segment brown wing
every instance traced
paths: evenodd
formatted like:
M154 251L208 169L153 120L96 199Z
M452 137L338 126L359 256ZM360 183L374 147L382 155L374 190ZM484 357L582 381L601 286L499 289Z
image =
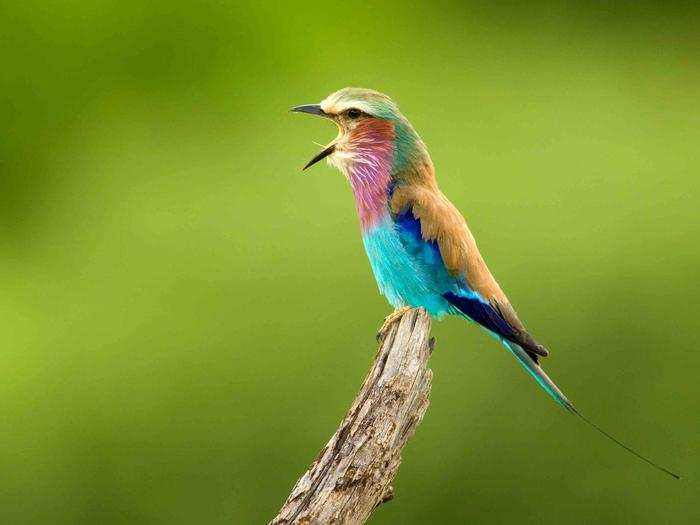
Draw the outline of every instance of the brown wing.
M469 315L473 319L507 339L520 345L536 360L537 355L545 356L549 353L543 346L537 343L527 331L487 266L479 251L474 238L461 214L447 198L435 187L431 185L412 184L397 187L392 195L391 204L392 213L397 214L410 210L421 225L421 235L424 240L436 241L446 268L452 275L464 277L470 289L476 292L489 302L493 311L479 313L484 316L483 322L475 315ZM502 329L494 329L498 325Z

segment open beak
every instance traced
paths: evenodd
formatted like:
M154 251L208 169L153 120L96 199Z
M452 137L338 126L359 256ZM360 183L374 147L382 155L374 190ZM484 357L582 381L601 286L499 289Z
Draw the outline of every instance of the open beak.
M306 105L302 105L293 107L290 111L295 112L299 112L313 114L318 116L322 116L327 118L331 118L331 116L325 113L321 108L320 104L308 104Z
M321 160L332 154L335 150L335 144L331 144L316 155L302 168L302 172L303 171L310 167Z
M291 108L291 112L299 112L311 114L327 118L332 119L332 116L324 112L318 104L308 104L306 105L302 105ZM305 170L330 155L335 151L335 144L332 144L321 151L308 162L301 170Z

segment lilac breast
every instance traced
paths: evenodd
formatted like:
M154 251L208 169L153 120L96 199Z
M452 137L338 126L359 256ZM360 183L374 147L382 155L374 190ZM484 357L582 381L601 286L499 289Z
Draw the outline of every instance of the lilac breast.
M391 178L392 164L394 149L394 132L392 123L384 121L371 121L366 125L356 127L349 143L349 150L351 158L346 173L352 188L362 228L366 230L377 224L382 217L388 214L388 195Z

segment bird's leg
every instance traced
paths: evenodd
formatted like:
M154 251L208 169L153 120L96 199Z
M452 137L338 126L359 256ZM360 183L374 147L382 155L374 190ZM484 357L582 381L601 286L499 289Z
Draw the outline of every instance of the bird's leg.
M389 315L385 318L381 327L376 335L377 341L382 342L387 334L392 325L402 317L407 311L412 308L409 306L403 306L403 307L396 309Z

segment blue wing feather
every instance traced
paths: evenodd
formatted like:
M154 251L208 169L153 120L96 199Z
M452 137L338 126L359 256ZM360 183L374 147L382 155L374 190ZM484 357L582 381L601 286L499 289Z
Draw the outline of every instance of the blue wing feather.
M517 336L518 331L503 317L496 307L478 293L469 289L464 278L450 276L445 266L439 250L438 244L433 240L426 240L422 238L420 221L410 210L395 216L394 221L406 250L414 257L418 259L427 270L433 274L440 277L439 281L444 282L445 286L439 292L458 313L462 314L500 337L511 339Z
M446 269L436 241L432 240L426 240L422 238L420 220L414 217L412 211L407 211L394 217L394 223L398 231L405 248L411 255L419 259L423 265L428 267L432 271L438 273L446 273Z
M424 279L432 283L431 289L447 302L447 312L460 315L477 323L502 342L545 391L559 404L568 410L576 412L571 403L538 364L538 355L530 348L523 348L528 342L529 335L525 331L511 325L501 312L498 303L493 303L468 287L465 276L453 276L446 270L437 242L430 240L426 240L422 237L420 220L413 216L412 210L393 217L395 227L406 254L410 256L416 267L425 275Z

